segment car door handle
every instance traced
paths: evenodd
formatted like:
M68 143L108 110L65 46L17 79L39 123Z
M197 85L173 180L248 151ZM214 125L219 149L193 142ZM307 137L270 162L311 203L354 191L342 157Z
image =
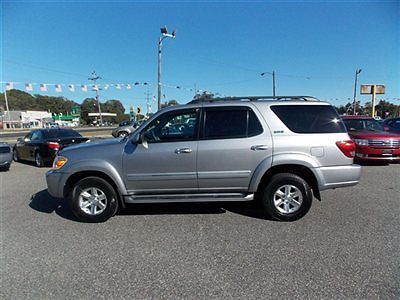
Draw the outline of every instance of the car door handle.
M264 150L268 150L269 146L268 148L268 145L253 145L255 146L251 146L251 150L256 151Z
M191 153L192 151L192 149L188 148L178 148L177 150L176 148L174 152L177 154Z

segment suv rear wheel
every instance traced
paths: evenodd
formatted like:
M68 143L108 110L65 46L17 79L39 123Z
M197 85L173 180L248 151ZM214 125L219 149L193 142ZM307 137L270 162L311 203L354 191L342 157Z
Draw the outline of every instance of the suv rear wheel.
M70 200L71 202L71 207L74 214L79 220L86 222L104 222L114 215L115 215L118 209L118 203L117 196L113 187L104 179L96 177L87 177L77 182L73 188Z
M304 179L294 174L288 173L281 173L273 176L265 188L262 197L262 203L268 215L276 220L287 221L293 221L299 219L307 213L311 206L313 197L310 186L308 184Z

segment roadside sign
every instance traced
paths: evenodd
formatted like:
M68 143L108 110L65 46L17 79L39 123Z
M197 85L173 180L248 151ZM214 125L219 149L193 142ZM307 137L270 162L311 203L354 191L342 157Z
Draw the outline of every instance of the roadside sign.
M373 85L367 84L369 85L361 85L361 94L373 94L375 90L375 94L385 94L385 85Z
M375 117L375 104L376 94L384 94L385 92L385 85L379 85L373 84L375 85L361 85L360 93L363 94L372 94L372 109L371 116L374 117Z

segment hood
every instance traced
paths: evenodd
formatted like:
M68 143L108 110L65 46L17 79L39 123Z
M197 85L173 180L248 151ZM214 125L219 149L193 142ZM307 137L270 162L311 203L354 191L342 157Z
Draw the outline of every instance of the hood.
M91 141L86 142L75 145L70 146L62 150L58 153L60 155L74 153L80 151L86 151L88 150L94 153L96 151L104 147L125 143L124 139L119 139L111 138L109 139L102 139Z
M378 140L393 139L400 140L400 134L393 133L384 131L370 131L364 130L362 131L349 131L348 133L352 138L359 139L374 139Z

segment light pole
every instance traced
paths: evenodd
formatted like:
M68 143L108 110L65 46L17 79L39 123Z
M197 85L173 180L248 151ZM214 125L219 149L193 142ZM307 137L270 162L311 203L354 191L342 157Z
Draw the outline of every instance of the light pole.
M361 73L362 69L356 69L355 76L354 94L353 101L353 115L356 115L356 97L357 85L358 75Z
M275 75L275 71L271 72L273 73L269 72L264 72L259 75L263 76L267 74L271 74L272 76L272 88L274 98L276 95L276 84Z
M90 78L88 78L88 79L93 81L95 86L94 88L96 95L97 96L95 96L98 108L100 121L100 126L102 126L103 125L101 109L99 101L98 89L99 90L98 86L96 86L96 83L98 79L101 79L101 77L97 75L95 71L93 71Z
M158 47L158 110L162 109L161 108L161 94L162 96L161 87L161 70L162 50L162 43L165 38L175 38L175 30L170 34L169 34L166 26L165 26L160 29L161 31L162 36L160 38L159 36Z

